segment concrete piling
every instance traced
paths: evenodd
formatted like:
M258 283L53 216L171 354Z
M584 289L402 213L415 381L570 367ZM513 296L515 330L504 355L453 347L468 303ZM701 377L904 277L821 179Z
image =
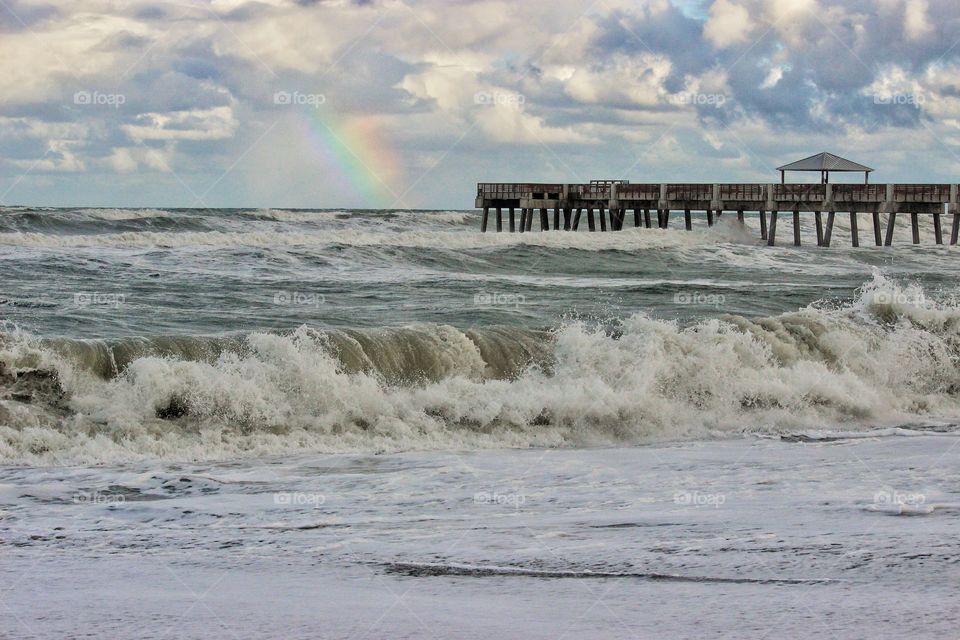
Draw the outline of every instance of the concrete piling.
M768 246L775 246L776 231L778 212L777 210L772 210L770 217L770 223L768 233L768 237L767 242Z
M852 211L848 214L850 215L851 237L852 247L859 247L858 219L857 212Z
M835 219L835 211L828 211L827 222L826 228L824 234L824 247L830 247Z
M896 213L891 211L888 215L888 220L885 238L884 246L891 246L893 238L895 226L896 218Z
M794 242L794 246L801 246L801 238L800 215L799 210L795 209L793 212L793 220Z

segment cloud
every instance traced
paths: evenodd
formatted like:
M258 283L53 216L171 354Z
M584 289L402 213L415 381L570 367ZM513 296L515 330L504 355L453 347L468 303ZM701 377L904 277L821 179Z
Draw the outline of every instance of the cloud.
M238 126L230 106L202 110L191 110L162 113L149 113L139 114L136 119L139 124L122 126L123 130L135 141L156 140L219 140L232 137Z
M723 48L748 41L756 25L752 19L747 8L730 0L718 0L711 5L709 17L704 27L704 36L710 43L719 48Z

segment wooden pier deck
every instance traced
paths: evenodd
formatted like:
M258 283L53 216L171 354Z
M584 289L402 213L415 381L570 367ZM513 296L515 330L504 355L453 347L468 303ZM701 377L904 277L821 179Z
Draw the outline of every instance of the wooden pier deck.
M505 231L503 212L508 212L507 231L523 233L532 231L534 218L539 213L539 230L578 231L585 212L588 230L613 231L622 230L631 211L633 227L651 228L651 212L655 212L655 225L666 229L672 212L683 212L686 230L691 230L693 213L704 215L710 226L725 212L737 212L739 222L744 222L744 212L758 212L761 236L772 247L776 242L778 219L782 212L792 215L793 245L801 245L800 218L802 213L813 213L818 245L829 247L833 239L834 222L838 213L850 215L851 245L860 246L858 213L872 214L873 242L878 246L892 244L898 214L910 215L913 244L920 244L919 215L932 215L935 243L943 244L942 215L952 216L949 243L956 245L960 231L960 214L957 184L850 184L675 183L647 184L615 180L597 180L587 184L536 183L478 183L475 207L483 209L481 231L488 231L491 210L495 211L496 232Z

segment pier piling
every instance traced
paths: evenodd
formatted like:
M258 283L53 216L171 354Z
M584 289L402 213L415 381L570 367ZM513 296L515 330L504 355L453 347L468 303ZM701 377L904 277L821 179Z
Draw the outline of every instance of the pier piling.
M828 212L826 228L824 234L823 247L830 247L835 219L835 211L830 211Z
M890 212L888 215L888 219L886 232L885 237L885 246L891 246L893 238L895 228L896 216L896 212Z
M688 232L692 230L692 220L691 211L689 208L685 208L684 212L685 228Z
M645 207L644 212L644 218L645 226L646 230L651 228L651 222L650 209Z
M601 232L607 232L607 225L604 206L598 207L598 212Z
M489 207L484 206L483 211L483 215L481 225L481 232L486 232L487 230L489 214Z
M634 222L635 228L639 228L641 225L641 213L639 208L633 208L634 216Z
M872 219L874 234L875 246L882 246L880 215L878 211L874 211L872 214Z
M499 234L503 229L503 223L502 208L498 206L496 209L496 230Z
M768 237L767 220L766 210L760 210L759 213L760 220L761 238L763 240L767 240Z
M578 230L581 217L583 209L578 207L575 214L573 224L573 232Z
M594 214L592 207L587 207L587 211L588 229L591 232L595 232L596 228Z
M919 238L919 234L918 213L911 213L911 222L912 238L913 244L919 244L920 240Z
M953 214L950 243L952 245L957 245L958 239L958 235L960 235L960 212L958 212Z
M941 223L941 214L936 212L933 215L934 230L935 238L935 243L939 245L943 244L942 228Z
M509 231L514 234L515 231L515 208L511 206L509 209Z
M794 246L801 246L801 238L800 215L799 210L795 209L793 212L793 220L794 242Z
M777 210L772 210L770 217L770 223L768 233L768 238L767 240L768 246L775 246L776 231L778 212Z
M815 224L816 230L817 246L823 246L823 232L822 215L820 211L815 211Z
M709 228L710 227L712 227L714 223L714 217L712 208L707 208L706 211L706 215Z
M662 222L662 228L666 230L669 226L670 209L663 209Z
M858 217L856 212L852 211L848 214L850 215L851 237L851 243L854 248L859 247Z

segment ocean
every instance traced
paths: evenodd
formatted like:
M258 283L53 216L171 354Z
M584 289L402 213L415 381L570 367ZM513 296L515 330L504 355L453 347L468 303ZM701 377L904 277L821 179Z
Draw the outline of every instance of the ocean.
M899 229L892 248L850 247L848 220L839 215L831 249L816 247L811 222L804 220L804 247L764 245L756 216L724 215L713 228L696 219L693 231L629 228L616 232L482 233L474 211L52 208L5 207L0 219L0 637L240 638L559 637L948 637L960 626L960 428L960 266L955 247L933 245L931 228L922 227L923 245L911 245L909 228Z

